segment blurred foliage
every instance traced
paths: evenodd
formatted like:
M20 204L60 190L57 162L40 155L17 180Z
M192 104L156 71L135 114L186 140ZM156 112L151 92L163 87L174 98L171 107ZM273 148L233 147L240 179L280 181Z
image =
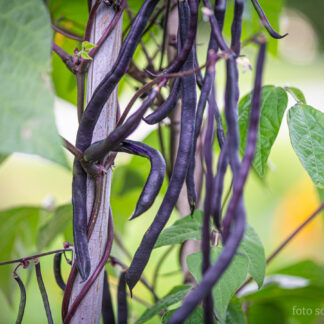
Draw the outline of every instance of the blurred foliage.
M319 36L321 50L324 50L324 25L323 21L324 3L322 0L314 0L310 1L298 0L285 0L287 8L293 8L298 10L304 15L308 18L311 24L316 31L318 38Z

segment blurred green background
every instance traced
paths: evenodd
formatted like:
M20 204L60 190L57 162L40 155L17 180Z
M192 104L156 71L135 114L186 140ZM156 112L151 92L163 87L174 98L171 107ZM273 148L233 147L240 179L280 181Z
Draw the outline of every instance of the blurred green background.
M253 174L249 178L245 194L245 199L249 221L254 227L263 241L267 255L299 224L316 209L319 203L319 196L309 177L302 167L291 146L285 117L281 129L270 156L270 169L265 179L261 180ZM323 51L324 37L324 25L322 17L324 5L321 0L306 1L290 0L286 2L280 21L281 32L288 32L289 36L279 42L277 55L268 55L264 83L279 86L289 85L300 88L304 92L308 104L324 112L323 96L324 90L324 55ZM66 170L39 158L15 153L0 166L0 210L21 206L57 206L70 203L72 174ZM130 253L134 253L146 229L153 219L163 196L164 188L152 208L139 218L131 222L126 221L132 212L148 173L149 163L137 157L132 159L124 155L119 155L113 169L112 206L116 231ZM323 250L324 246L322 217L318 217L284 250L268 268L269 272L300 260L310 259L324 264ZM24 281L28 280L27 293L27 302L24 323L37 323L45 321L45 313L35 279L35 273L20 269L19 271ZM174 285L183 283L178 258L180 247L176 247L169 255L161 270L161 276L157 285L158 296L164 296ZM52 268L52 256L40 259L55 323L61 322L60 311L62 293L55 283ZM1 282L8 281L8 292L12 296L10 304L5 295L0 291L0 303L3 311L0 317L0 323L11 323L15 320L18 304L18 289L6 270L0 267ZM56 99L56 113L58 128L63 135L73 140L76 127L76 113L74 107L61 99ZM158 148L157 133L152 128L144 127L132 137L140 140L148 136L148 141ZM203 63L207 37L204 32L208 24L202 21L201 31L197 38L199 59ZM253 71L242 72L244 68L240 68L241 95L251 90ZM33 254L37 248L31 237L29 246L20 246L18 241L12 258ZM144 275L151 281L154 266L166 247L154 251ZM153 305L152 297L142 285L138 283L133 294ZM119 270L107 265L110 275L112 293L116 297L116 287ZM220 63L218 78L218 97L221 107L224 84L223 67ZM132 319L137 318L146 308L139 303L133 300L130 306ZM67 236L59 235L45 250L61 248L63 242L72 232L68 232ZM120 90L122 107L129 97L130 83L126 83ZM115 245L111 254L129 264L129 260ZM255 54L254 48L247 48L242 51L254 66ZM16 229L28 235L28 224ZM0 261L7 259L6 251L0 250ZM64 265L64 275L67 279L69 267ZM148 323L160 323L160 318L156 317ZM45 212L40 217L44 223L47 216ZM174 212L170 224L179 216ZM306 319L305 323L312 323L314 319ZM290 323L300 323L297 318ZM265 4L273 1L263 0ZM289 108L293 103L291 97ZM272 45L274 53L276 45ZM321 322L320 316L316 321Z

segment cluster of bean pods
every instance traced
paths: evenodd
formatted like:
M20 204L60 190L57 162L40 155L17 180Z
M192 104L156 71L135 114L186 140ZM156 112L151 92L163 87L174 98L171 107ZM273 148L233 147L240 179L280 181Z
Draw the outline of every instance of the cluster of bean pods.
M146 97L140 107L128 118L122 117L116 128L104 140L91 144L94 128L104 105L123 76L127 73L137 46L140 42L157 4L159 0L146 0L133 20L115 63L96 89L80 119L76 142L76 148L84 155L75 159L72 191L73 211L73 227L76 265L73 269L75 277L76 266L83 280L95 280L92 274L90 279L90 258L88 250L89 229L86 207L86 185L87 173L97 178L102 169L102 164L112 152L121 152L138 155L150 159L151 170L130 220L139 216L151 207L162 186L166 169L166 164L162 155L155 149L145 144L127 139L143 120L150 125L159 123L169 117L179 102L181 106L180 131L179 143L167 190L154 220L144 235L129 267L122 272L118 287L118 323L127 323L126 283L130 290L138 283L148 262L155 243L174 209L183 186L187 186L188 202L192 213L197 206L197 198L194 174L196 150L198 138L204 136L203 155L206 170L205 177L206 193L203 207L204 211L202 235L203 262L202 267L203 276L201 282L190 292L179 309L171 317L167 323L183 323L198 304L203 301L205 323L213 323L213 303L211 290L233 259L245 231L245 209L242 196L245 183L253 161L259 124L262 75L265 56L266 40L262 35L255 35L249 39L259 46L259 50L255 73L255 80L252 98L252 106L246 148L241 161L239 153L238 113L237 109L239 96L237 59L240 55L242 23L244 0L235 0L230 45L225 40L222 32L226 8L226 0L216 0L213 8L208 0L202 0L211 27L211 31L205 65L206 69L204 77L199 71L196 53L196 40L200 0L181 0L177 2L179 22L176 59L165 69L153 75L152 88L144 85ZM216 99L215 79L216 75L216 62L220 59L226 59L226 74L225 105L226 135ZM210 219L222 236L223 249L216 263L210 264ZM225 215L222 215L221 204L225 174L229 166L231 170L233 190ZM161 87L165 85L171 77L175 78L169 97L152 113L144 117L145 114L158 98ZM274 31L257 0L252 0L253 5L266 29L273 38L283 37ZM220 151L215 175L214 173L213 146L216 137ZM66 287L58 270L54 273L58 283L63 290L70 290L69 281ZM112 311L108 282L105 280L106 303ZM208 106L205 131L202 131L206 106ZM69 309L69 314L64 313L65 324L72 315ZM59 268L60 254L55 259L57 269ZM103 313L105 318L112 318L108 311ZM200 87L200 95L197 101L197 86ZM101 269L110 252L100 264ZM166 7L170 10L170 3Z

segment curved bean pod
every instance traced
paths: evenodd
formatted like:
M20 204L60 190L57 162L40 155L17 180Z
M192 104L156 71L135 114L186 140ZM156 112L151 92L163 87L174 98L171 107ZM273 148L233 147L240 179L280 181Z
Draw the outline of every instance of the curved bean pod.
M86 191L87 175L83 169L79 161L76 158L74 161L74 166L73 170L74 174L72 184L72 193L73 215L73 234L75 251L76 257L75 257L78 270L82 280L86 280L90 274L91 266L90 258L88 249L87 228L87 219L86 196Z
M158 123L168 116L172 111L175 107L178 101L181 94L181 79L177 78L174 83L171 91L169 96L165 102L155 111L149 115L147 117L143 118L146 123L151 125L154 124Z
M40 265L40 263L36 258L35 262L35 266L37 282L38 282L39 289L41 293L42 298L48 321L49 324L53 324L53 320L50 307L46 290L42 277Z
M137 250L130 266L126 272L126 281L131 291L140 278L143 271L150 257L151 252L158 237L167 222L176 203L187 173L189 165L191 148L193 143L193 139L195 126L196 88L196 79L195 74L186 76L182 78L182 91L181 122L180 137L178 151L173 171L168 188L158 212L153 222L145 234L138 249ZM193 68L194 60L192 51L184 65L184 70ZM182 19L181 14L179 19ZM180 27L182 22L180 21Z
M62 277L61 270L61 259L62 253L56 253L54 256L54 274L57 285L64 291L66 286L66 285Z
M15 324L20 324L22 321L24 314L26 302L26 292L25 287L22 281L18 275L18 274L14 272L13 276L17 283L18 283L20 290L20 299L19 308Z
M118 298L117 296L118 302L118 324L127 324L128 310L127 302L126 283L125 276L125 272L123 271L120 275L120 277L118 287Z
M148 97L144 101L140 108L127 119L124 124L120 125L115 129L104 139L100 141L93 143L90 147L85 150L84 155L84 160L88 162L95 161L99 160L106 156L108 152L114 149L127 137L135 130L141 121L143 116L158 94L160 89L161 85L153 89Z
M261 21L261 22L268 32L270 36L276 39L280 39L283 38L288 35L287 33L283 35L281 35L275 31L272 27L263 10L257 0L251 0L254 7Z
M108 277L107 273L105 270L104 277L103 295L102 302L102 308L103 324L115 324L114 312L113 308L111 295L110 292Z
M151 168L149 176L141 193L136 205L135 210L129 219L129 221L139 216L150 208L159 192L163 182L166 168L166 164L163 157L159 151L143 143L127 140L125 140L117 151L135 154L149 159L151 164Z
M94 92L92 97L86 108L85 112L83 113L77 134L76 146L83 151L90 146L93 132L95 126L103 107L103 106L122 77L126 73L127 69L147 23L158 1L159 0L146 0L135 18L131 28L125 40L122 45L121 49L114 65L100 83Z

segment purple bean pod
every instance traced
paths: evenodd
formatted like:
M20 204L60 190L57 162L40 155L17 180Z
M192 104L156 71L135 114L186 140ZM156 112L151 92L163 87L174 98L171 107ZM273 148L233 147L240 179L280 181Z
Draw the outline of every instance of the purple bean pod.
M205 180L206 194L204 204L203 224L202 229L202 240L201 249L203 254L202 267L202 275L206 272L210 266L210 217L211 205L213 194L213 149L215 121L214 117L215 111L215 107L211 103L211 102L216 103L215 99L210 101L208 108L207 125L205 136L205 139L203 148L206 167L206 175ZM203 301L204 311L204 323L214 323L213 312L213 298L211 293L205 297ZM215 96L215 86L213 83L212 86L211 96ZM214 80L214 73L211 79Z
M64 291L66 287L66 285L63 279L61 271L61 259L62 253L56 253L54 256L54 260L53 264L54 268L54 272L55 280L58 286Z
M118 287L118 298L117 296L118 304L118 324L127 324L128 310L127 301L126 284L125 275L125 271L123 271L120 275L120 277Z
M135 210L129 219L129 221L139 216L150 208L159 192L163 183L166 168L166 164L163 157L159 151L143 143L127 140L126 139L118 149L119 152L124 152L138 155L149 159L151 164L151 169L147 180L138 200L136 205Z
M254 7L260 19L262 24L266 29L270 36L276 39L280 39L283 38L288 35L287 33L283 35L281 35L275 31L272 27L263 10L257 0L251 0Z
M76 158L74 161L72 188L73 219L73 233L75 253L75 257L78 270L81 277L83 281L87 279L90 273L91 268L91 264L90 259L88 248L87 229L87 219L86 196L86 192L87 174L83 169L80 162Z
M169 96L165 102L155 111L146 117L143 118L146 123L152 125L160 122L165 118L172 112L176 105L180 97L181 93L181 78L177 78L174 83L171 91L170 92Z
M138 249L137 250L130 266L126 272L126 282L131 290L136 285L150 257L152 250L157 239L167 222L176 203L187 173L190 161L190 155L193 142L195 123L196 93L196 79L195 74L182 77L182 94L181 117L181 125L178 151L173 171L168 188L158 212L153 222L145 234ZM183 70L189 70L193 68L194 62L193 53L191 52L184 66ZM180 14L180 25L181 27L183 17Z
M97 161L103 158L112 150L118 147L120 143L132 133L137 127L141 121L143 116L154 100L159 93L160 87L157 87L152 90L150 94L144 101L142 105L138 108L136 112L131 115L124 123L116 128L104 139L100 141L94 143L84 151L84 161L90 162Z
M253 94L251 101L251 107L249 127L247 138L246 150L245 151L237 179L234 183L233 194L229 203L226 215L223 224L224 229L223 234L225 238L228 237L232 221L238 205L243 193L243 189L254 158L257 141L258 132L260 116L261 98L262 80L265 57L266 43L261 43L257 61L257 63Z
M109 284L107 271L105 271L104 274L103 296L102 301L102 310L103 324L115 324L114 312L112 302L112 298L111 296Z
M197 110L195 120L195 128L194 141L191 152L190 157L190 166L187 173L186 177L187 197L192 215L195 209L197 197L196 192L196 188L194 176L195 166L195 156L197 141L200 133L203 117L205 107L208 99L212 81L211 75L207 71L205 76L204 81L198 103Z
M16 320L16 322L14 323L18 324L22 323L23 318L25 309L26 301L26 290L24 285L21 279L17 273L15 272L14 272L13 276L17 283L18 283L20 291L20 300L18 312Z
M49 324L53 324L53 320L51 311L47 294L45 286L43 280L41 272L40 262L36 259L35 260L35 266L36 276L40 292L42 297L43 303L46 313L47 319Z
M231 28L232 39L231 40L231 47L232 49L235 53L237 57L240 55L240 42L242 30L242 17L244 9L244 0L235 0L234 9L234 15L233 22Z

